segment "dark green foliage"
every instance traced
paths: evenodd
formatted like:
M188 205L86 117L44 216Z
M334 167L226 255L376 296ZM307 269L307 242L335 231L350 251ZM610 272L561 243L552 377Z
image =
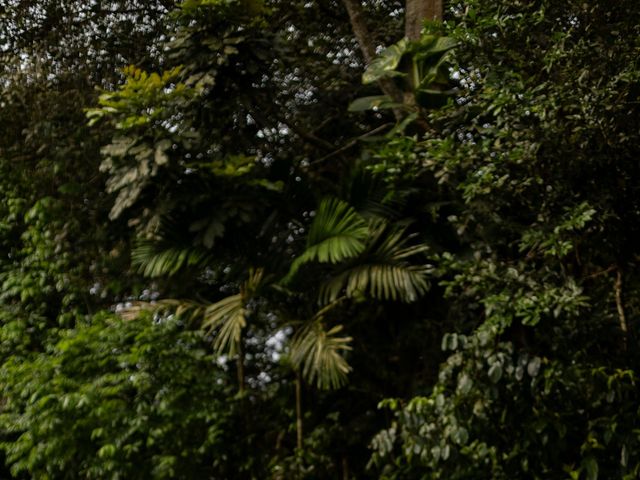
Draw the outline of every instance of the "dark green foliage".
M19 478L255 478L630 479L639 476L637 394L639 192L638 188L640 11L637 2L471 0L447 4L446 23L428 23L420 41L402 40L403 1L387 0L361 3L371 46L380 56L365 66L343 1L219 0L90 3L10 0L0 11L0 426L7 467L0 476Z
M202 334L186 331L175 320L165 319L155 322L149 317L129 322L110 316L94 317L92 324L66 332L54 347L27 360L8 361L2 368L2 381L5 386L2 420L6 437L15 440L3 444L14 474L24 471L38 478L202 478L224 468L224 449L228 448L226 433L232 422L234 402L225 374L208 352Z
M374 460L385 478L621 478L638 477L636 388L637 362L636 250L637 198L635 153L639 140L637 97L640 78L637 52L638 24L627 19L640 17L637 4L628 2L614 9L602 2L470 2L456 12L450 35L461 40L456 59L461 89L456 103L430 116L430 123L439 131L413 146L413 173L434 175L449 206L447 222L455 229L457 240L434 257L437 277L456 321L443 341L444 350L455 352L443 366L429 396L389 404L396 413L394 426L376 436ZM392 175L396 182L404 182L403 158L384 146L383 164L372 168Z

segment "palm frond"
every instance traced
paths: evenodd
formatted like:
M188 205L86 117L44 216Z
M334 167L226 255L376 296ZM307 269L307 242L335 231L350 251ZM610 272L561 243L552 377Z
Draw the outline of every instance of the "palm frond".
M207 256L207 251L201 248L170 246L150 240L140 240L134 247L131 254L132 264L138 267L139 272L148 277L170 276L174 275L184 267L189 266L200 265L206 262Z
M204 308L202 304L188 300L168 299L164 299L159 301L149 302L139 301L131 302L126 306L115 311L123 320L134 320L144 312L158 313L167 312L171 312L179 317L190 320L195 320L200 317Z
M341 353L351 350L350 342L353 341L351 337L338 335L343 331L343 325L337 325L326 331L319 319L314 319L298 331L292 341L290 357L294 367L301 371L303 378L310 383L315 383L319 389L336 389L345 384L347 380L347 375L352 370Z
M317 261L321 263L337 263L356 256L365 249L365 242L368 236L369 232L365 219L360 215L347 203L335 198L330 198L322 201L309 230L306 249L292 264L290 270L283 283L289 282L303 264L313 261Z
M429 248L424 244L412 245L406 245L412 237L406 234L406 227L393 227L383 222L375 222L372 226L372 235L367 249L357 263L346 267L323 284L320 289L319 302L325 304L336 300L343 292L347 297L368 296L372 298L383 300L397 300L409 303L415 301L429 289L428 268L424 265L416 265L409 262L410 258L425 251Z
M118 311L119 316L126 320L132 320L136 318L143 312L157 313L162 312L172 312L177 316L193 320L198 319L202 321L201 328L210 332L217 331L212 345L217 354L227 354L232 356L238 353L242 330L246 326L245 301L243 294L239 293L225 298L213 304L206 305L187 300L167 299L156 302L134 302L129 306Z
M213 345L216 352L220 354L225 353L232 355L238 354L241 338L242 330L246 325L246 311L244 307L245 301L242 294L239 293L225 298L207 307L204 311L202 328L211 331L217 330Z
M215 351L220 354L225 353L233 356L239 352L242 333L247 324L245 305L259 290L262 285L264 274L263 269L259 268L250 270L249 277L242 285L238 294L232 295L206 307L204 310L202 328L211 331L217 330L213 345Z
M242 285L239 293L232 295L212 304L204 304L188 300L166 299L155 302L133 302L129 307L122 309L118 312L121 317L128 320L136 318L143 311L159 312L164 311L172 311L178 316L191 320L202 320L201 328L210 332L216 332L213 343L214 350L219 354L235 355L239 352L242 330L247 326L246 311L245 306L251 297L255 296L263 285L264 275L263 269L250 269L249 277Z
M241 287L241 292L245 299L246 300L253 296L257 294L260 289L263 285L265 280L263 268L251 268L249 271L249 275L247 280L243 284Z
M380 218L390 220L398 220L401 216L401 211L405 202L400 199L399 193L395 188L390 192L388 184L384 181L380 175L375 175L362 164L355 167L345 179L345 183L343 187L343 198L347 198L349 204L355 208L360 215L367 219L371 219Z
M381 300L398 300L408 303L414 302L428 290L429 286L426 276L427 269L419 266L401 265L369 264L355 266L330 279L322 285L319 297L319 303L325 304L335 300L339 295L343 293L350 298L365 296Z

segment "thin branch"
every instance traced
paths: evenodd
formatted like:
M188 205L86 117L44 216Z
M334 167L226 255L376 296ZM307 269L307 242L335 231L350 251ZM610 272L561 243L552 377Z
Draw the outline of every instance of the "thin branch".
M343 146L314 161L310 162L310 165L316 165L325 161L328 159L340 154L356 145L359 140L363 139L376 134L393 125L392 123L386 123L377 127L372 130L353 139Z
M616 267L615 266L611 266L606 269L595 272L584 277L584 280L587 280L595 278L609 273L616 269Z
M628 327L624 307L622 296L623 283L622 270L618 267L616 275L616 280L614 286L616 303L620 326L620 328L623 334L623 347L625 351L627 350L628 338Z
M331 150L335 148L335 145L321 138L291 122L288 122L282 119L278 119L281 123L285 125L292 131L304 140L308 141L308 142L326 150Z
M292 122L287 121L281 117L277 117L276 120L293 132L299 137L307 142L325 150L330 151L335 150L335 145L302 128ZM276 128L276 125L271 121L256 108L250 109L249 113L258 124L264 128L270 128L268 129Z

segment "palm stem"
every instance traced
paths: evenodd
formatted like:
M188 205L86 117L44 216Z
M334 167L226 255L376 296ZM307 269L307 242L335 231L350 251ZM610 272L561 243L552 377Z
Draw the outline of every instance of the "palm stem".
M245 382L244 359L244 351L242 341L242 337L238 345L238 353L236 361L237 367L238 393L242 395L245 389Z
M300 370L296 369L295 387L296 405L296 422L297 444L298 451L301 452L303 447L303 430L302 407L302 380Z

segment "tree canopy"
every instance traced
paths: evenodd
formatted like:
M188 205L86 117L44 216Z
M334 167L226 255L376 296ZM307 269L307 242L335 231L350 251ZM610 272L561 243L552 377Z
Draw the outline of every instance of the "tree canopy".
M0 9L0 445L4 461L3 478L423 479L634 479L640 475L638 364L640 177L636 160L640 141L640 3L624 0L614 7L605 1L400 1L163 0L57 1L9 0Z

